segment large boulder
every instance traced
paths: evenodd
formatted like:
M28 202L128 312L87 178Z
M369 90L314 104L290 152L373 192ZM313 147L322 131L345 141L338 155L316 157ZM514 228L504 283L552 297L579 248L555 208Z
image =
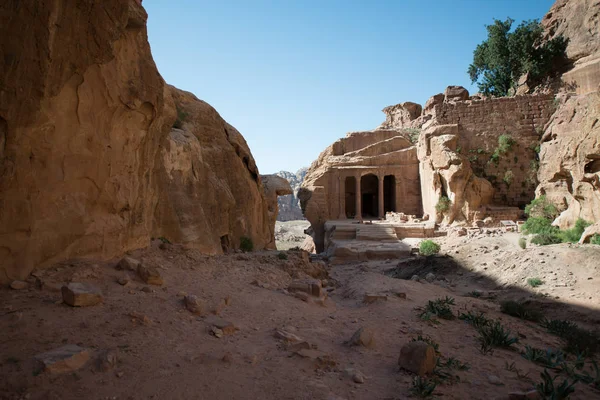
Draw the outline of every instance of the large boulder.
M422 113L422 106L416 103L409 102L402 103L387 107L382 110L386 115L386 119L378 129L395 129L408 128L412 127L411 122L417 119Z
M445 90L444 94L445 96L445 101L463 101L469 99L469 94L468 90L461 86L448 86Z
M268 207L268 213L270 221L270 226L274 228L279 210L278 205L278 196L284 196L293 194L293 191L288 180L275 174L270 175L261 175L261 178L263 185ZM273 247L274 243L272 243Z

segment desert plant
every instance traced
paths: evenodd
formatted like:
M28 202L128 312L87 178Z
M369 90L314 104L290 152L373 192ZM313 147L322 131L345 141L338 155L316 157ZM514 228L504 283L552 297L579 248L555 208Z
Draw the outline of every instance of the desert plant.
M525 214L529 217L543 218L547 220L554 220L559 214L558 210L554 204L547 200L546 196L543 195L533 200L530 204L525 207Z
M535 288L541 286L544 282L539 278L535 277L533 278L529 278L528 277L527 282L531 287Z
M546 351L526 345L525 350L520 353L526 359L533 362L549 368L557 368L565 363L565 357L564 353L559 350L547 349Z
M594 234L591 238L590 240L590 244L600 245L600 236L599 234Z
M481 312L477 314L471 311L465 313L461 313L458 318L467 322L474 326L477 330L481 327L489 325L491 322L485 315L485 314Z
M288 255L284 252L279 252L277 255L278 259L282 260L286 260L288 259Z
M548 332L553 334L565 340L565 345L564 350L573 354L593 354L600 350L600 337L595 333L579 327L576 323L564 320L545 320L541 325L546 328Z
M404 131L407 135L410 142L414 144L416 144L418 141L421 131L419 128L405 128Z
M531 243L534 244L542 246L562 243L563 241L559 233L555 233L544 233L535 235L531 240Z
M500 154L504 154L510 151L515 143L514 139L509 135L507 134L503 134L499 136L498 141L498 146L497 148Z
M440 245L435 242L431 240L425 240L420 243L419 249L419 253L424 256L430 256L439 253L440 249L441 249Z
M521 370L516 367L515 362L509 363L505 361L505 369L508 371L516 373L517 377L518 378L522 380L531 381L529 377L529 373L523 374Z
M417 376L413 378L412 386L410 392L415 396L423 399L432 397L434 391L437 385L437 383L429 379L420 377L421 376Z
M527 242L526 238L522 237L520 237L518 243L519 245L522 249L526 249L527 247Z
M564 243L565 242L577 243L581 237L586 227L592 224L580 218L576 222L574 227L570 229L559 232L561 237Z
M188 113L186 112L181 108L178 105L176 106L177 118L173 124L173 128L182 129L183 125L188 116Z
M243 235L240 239L240 249L244 252L249 252L253 251L253 242L251 238L244 236Z
M527 303L523 303L514 301L503 301L501 304L501 312L522 319L535 322L539 322L543 319L543 315L538 311L530 308Z
M511 332L507 328L506 330L500 322L496 321L495 322L479 327L478 332L480 336L478 340L480 344L480 350L483 354L487 354L493 351L494 348L501 348L510 349L512 345L518 343L518 337L511 337Z
M562 400L566 399L575 391L574 386L577 382L575 381L571 383L566 379L558 386L555 385L556 376L553 379L545 368L541 374L542 382L538 383L536 386L538 393L543 399L554 400Z
M507 186L509 186L513 183L514 177L514 175L512 171L511 170L507 170L504 175L503 180Z
M156 238L162 242L162 243L167 244L171 244L171 242L166 238L162 236L160 237Z
M552 221L546 218L542 217L529 217L525 222L522 227L523 231L527 234L545 234L554 233L558 232L558 228L552 226Z
M439 298L433 301L429 300L426 306L421 311L420 318L424 320L430 320L435 317L450 320L455 318L455 317L449 305L454 305L454 298L446 296L445 298Z
M452 201L446 196L441 196L438 201L438 202L435 207L436 211L440 212L438 213L444 213L451 209Z

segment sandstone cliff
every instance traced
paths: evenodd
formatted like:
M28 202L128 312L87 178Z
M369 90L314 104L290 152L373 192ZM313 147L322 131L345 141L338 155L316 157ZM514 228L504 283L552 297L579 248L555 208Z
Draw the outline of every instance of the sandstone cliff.
M166 85L157 70L151 55L146 32L146 11L135 1L111 0L102 1L82 0L75 6L56 0L46 2L7 0L0 3L0 281L24 277L36 267L43 267L60 260L78 257L115 257L128 250L147 246L151 236L162 236L197 247L208 253L219 253L226 244L236 248L242 235L251 237L260 249L273 241L261 180L242 136L205 103ZM182 130L171 129L178 115L176 103L188 114Z
M538 195L544 194L554 202L562 212L554 223L563 228L570 228L579 217L592 222L600 222L600 97L599 93L600 85L600 2L593 0L558 0L542 21L548 37L562 35L568 39L567 55L573 63L573 68L565 73L561 79L565 82L564 93L557 100L559 107L544 133L541 144Z
M305 219L302 213L298 196L298 192L305 177L308 170L308 168L304 167L294 173L286 171L281 171L275 174L287 180L292 188L292 194L281 196L278 199L278 203L279 211L277 217L277 221L288 221Z

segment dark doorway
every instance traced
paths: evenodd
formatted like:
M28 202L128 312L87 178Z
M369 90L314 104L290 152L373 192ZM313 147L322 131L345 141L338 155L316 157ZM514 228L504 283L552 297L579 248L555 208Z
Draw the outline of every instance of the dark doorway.
M353 177L346 177L345 180L344 191L345 189L345 214L347 218L354 218L356 215L356 179Z
M363 218L378 218L378 177L372 174L368 174L361 178L361 186L362 214Z
M394 175L388 175L384 177L384 213L391 212L396 212L396 181Z

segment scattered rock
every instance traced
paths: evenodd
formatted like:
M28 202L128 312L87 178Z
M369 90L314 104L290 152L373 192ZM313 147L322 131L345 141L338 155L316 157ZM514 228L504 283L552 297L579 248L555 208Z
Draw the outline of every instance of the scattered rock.
M404 292L396 292L395 294L398 298L403 299L407 299L407 294Z
M119 262L116 267L118 270L137 271L138 267L142 264L141 263L140 261L130 257L123 257Z
M288 288L288 291L294 293L299 292L303 292L315 297L322 297L323 293L322 288L322 282L317 279L306 279L302 280L296 280L291 283Z
M64 303L74 307L81 307L92 306L100 303L103 299L101 291L96 287L90 284L84 283L77 283L73 282L66 285L61 288L62 298Z
M428 273L425 278L426 281L430 283L434 282L436 278L435 274L431 273Z
M23 281L15 280L10 285L11 288L15 290L21 290L26 289L30 286L29 285L28 283Z
M204 314L205 306L203 301L196 296L194 295L186 295L183 300L185 306L187 310L194 314L198 315L202 315Z
M365 382L365 378L364 374L359 371L356 371L352 377L352 379L355 383L362 384Z
M164 283L163 279L157 269L153 267L147 267L141 264L137 267L137 272L139 276L145 283L160 286Z
M214 326L210 328L210 332L216 337L218 338L222 338L224 335L224 331Z
M152 324L152 320L144 314L140 313L134 311L134 312L129 313L129 315L132 319L132 322L136 322L141 323L145 325L149 325Z
M208 318L207 317L206 322L214 328L221 330L224 335L231 335L235 333L239 329L232 323L215 316L212 316Z
M385 301L389 300L387 295L382 295L370 293L365 293L363 301L365 304L369 304L374 303L380 301Z
M123 276L121 277L119 277L117 281L120 285L125 286L127 286L131 281L129 277Z
M107 372L113 369L117 364L118 359L118 355L116 350L103 350L98 356L96 360L96 369L102 372Z
M281 329L276 329L274 333L274 337L281 339L289 343L297 343L304 342L304 339L303 339L298 336L294 334Z
M494 375L488 375L487 378L489 383L497 386L501 386L505 384L496 376Z
M147 293L152 293L152 289L149 287L146 286L142 288L141 291Z
M404 369L422 376L433 372L437 362L434 348L430 345L421 341L414 341L406 344L402 347L398 361L399 366Z
M88 350L76 345L70 344L35 356L38 370L54 374L73 372L83 367L88 361L90 357Z
M411 277L411 281L419 282L420 281L420 277L418 275L414 275Z
M295 353L305 358L309 358L310 359L315 360L321 357L325 356L325 353L321 351L314 349L301 349Z
M358 329L347 343L352 346L361 346L369 348L373 347L375 343L375 336L373 331L368 328L362 327Z

